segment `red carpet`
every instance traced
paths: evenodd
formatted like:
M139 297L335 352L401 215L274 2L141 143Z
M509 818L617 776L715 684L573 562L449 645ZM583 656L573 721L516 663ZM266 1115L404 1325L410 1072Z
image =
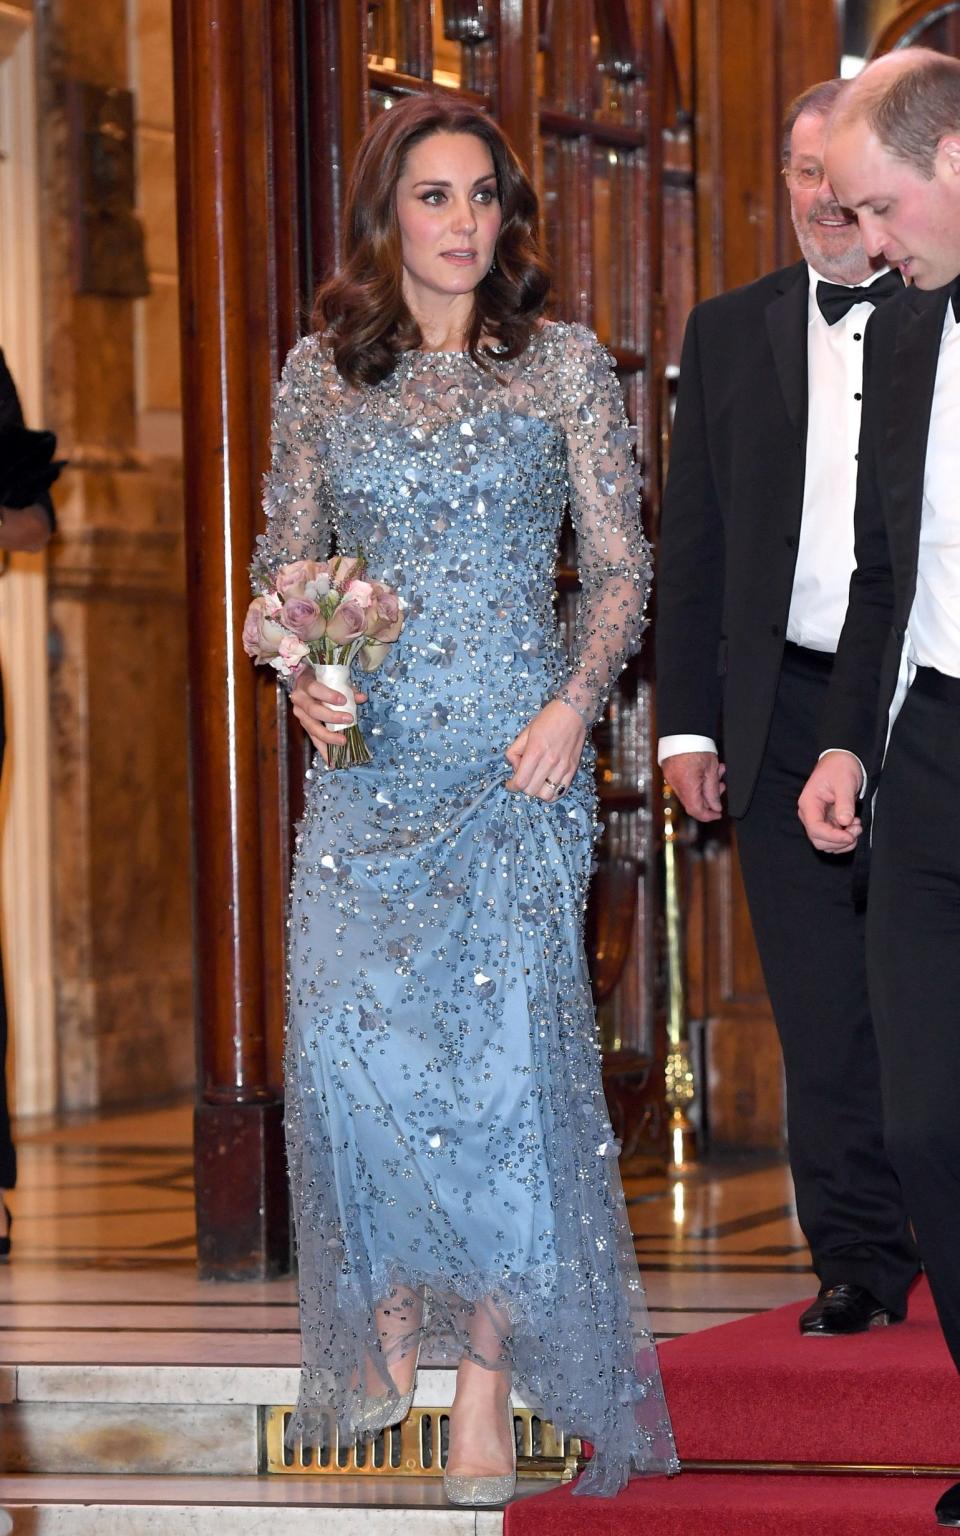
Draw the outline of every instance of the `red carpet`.
M960 1466L960 1381L940 1332L928 1287L923 1281L911 1293L908 1319L903 1324L846 1339L811 1339L800 1336L796 1321L804 1306L797 1304L666 1342L659 1353L680 1461L820 1462L862 1465Z
M811 1474L788 1476L761 1474L685 1473L673 1479L636 1480L614 1500L575 1498L566 1487L513 1502L505 1511L504 1536L937 1536L932 1507L951 1480L898 1477L823 1477Z
M681 1462L824 1464L866 1466L960 1467L960 1381L940 1333L928 1287L923 1282L913 1289L906 1323L849 1339L818 1340L801 1337L797 1327L799 1304L666 1342L659 1353ZM937 1531L931 1510L940 1492L959 1476L936 1478L688 1471L677 1479L636 1480L613 1502L573 1498L568 1488L520 1500L506 1511L504 1536L690 1536L895 1536Z

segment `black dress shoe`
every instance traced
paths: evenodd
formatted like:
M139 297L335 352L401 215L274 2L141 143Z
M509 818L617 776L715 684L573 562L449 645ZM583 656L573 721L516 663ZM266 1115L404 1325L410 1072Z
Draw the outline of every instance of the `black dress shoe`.
M957 1483L943 1494L935 1507L935 1513L937 1521L941 1526L960 1527L960 1483Z
M5 1218L6 1230L4 1234L0 1236L0 1260L9 1257L11 1250L11 1235L13 1216L9 1209L0 1196L0 1206L2 1206Z
M889 1325L895 1321L890 1312L865 1288L851 1284L840 1284L830 1287L821 1287L817 1300L802 1313L799 1320L800 1332L805 1335L819 1337L850 1335Z

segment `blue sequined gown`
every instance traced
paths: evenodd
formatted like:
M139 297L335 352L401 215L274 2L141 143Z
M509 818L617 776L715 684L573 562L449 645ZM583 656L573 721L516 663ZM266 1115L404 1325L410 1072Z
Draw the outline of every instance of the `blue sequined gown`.
M630 440L611 360L585 328L553 323L542 328L521 358L484 373L465 353L406 353L379 386L349 388L318 337L307 337L290 352L277 394L265 526L254 561L254 583L288 560L364 549L373 574L397 585L409 606L406 628L382 669L361 681L370 695L361 718L375 761L357 770L312 769L297 842L290 908L287 1133L299 1252L303 1372L294 1432L320 1439L331 1412L346 1435L357 1421L362 1391L394 1394L391 1366L401 1349L383 1314L412 1327L422 1303L423 1360L455 1364L465 1352L491 1366L511 1366L517 1387L557 1426L596 1445L582 1491L613 1494L630 1470L673 1472L677 1464L601 1086L598 1044L581 934L596 824L590 745L568 796L553 804L508 791L504 751L549 698L561 698L592 724L642 627L649 576ZM558 528L570 504L583 586L572 665L558 635L553 598Z

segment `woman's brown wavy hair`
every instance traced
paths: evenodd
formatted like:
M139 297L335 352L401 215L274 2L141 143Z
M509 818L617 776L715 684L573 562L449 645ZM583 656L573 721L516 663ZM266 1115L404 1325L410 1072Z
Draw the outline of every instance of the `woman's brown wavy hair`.
M550 280L538 238L538 202L530 180L504 133L493 119L469 103L431 93L412 97L381 113L369 129L361 145L348 190L342 268L317 291L312 323L330 339L338 372L352 385L377 383L393 371L399 354L422 346L423 336L403 297L400 230L396 210L396 188L410 150L418 142L438 132L473 134L488 146L495 168L502 219L493 266L474 290L474 314L465 342L471 356L481 367L519 356L529 343L550 297Z

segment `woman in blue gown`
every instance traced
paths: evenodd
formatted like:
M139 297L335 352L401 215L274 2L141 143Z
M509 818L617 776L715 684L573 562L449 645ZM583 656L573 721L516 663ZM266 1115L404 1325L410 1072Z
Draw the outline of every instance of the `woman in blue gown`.
M287 1130L299 1258L303 1369L294 1435L372 1435L410 1410L417 1358L458 1366L445 1489L453 1503L501 1502L514 1488L510 1381L560 1429L590 1439L596 1451L578 1491L615 1494L630 1471L673 1472L677 1464L602 1091L599 1051L583 945L583 919L595 834L594 754L586 736L642 629L650 574L627 423L611 361L587 329L543 319L549 286L536 243L536 201L527 177L496 124L471 107L432 96L398 105L375 121L361 149L347 206L345 264L317 301L322 329L293 347L279 385L255 586L288 561L365 551L372 575L397 585L408 607L405 629L382 667L368 678L363 721L373 763L330 772L324 764L342 698L303 673L293 689L293 707L319 749L297 838L290 911ZM571 663L553 612L558 530L568 504L575 523L582 588Z

